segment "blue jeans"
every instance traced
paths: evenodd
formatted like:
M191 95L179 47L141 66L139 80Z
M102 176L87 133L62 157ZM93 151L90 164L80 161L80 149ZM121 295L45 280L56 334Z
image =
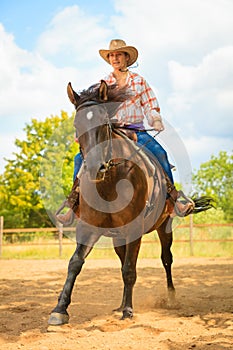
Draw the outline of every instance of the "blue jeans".
M81 167L82 163L82 158L81 153L78 153L74 158L74 168L73 181L74 181Z
M173 184L174 184L173 176L171 170L166 151L163 148L155 139L146 132L136 132L138 140L138 144L141 145L145 145L145 148L151 152L158 160L164 170ZM80 153L79 153L75 156L74 161L74 172L73 179L74 181L81 167L82 163L82 158Z
M150 135L145 131L146 132L136 132L138 140L138 144L143 145L145 145L145 148L151 152L158 160L163 169L168 176L173 185L174 183L173 177L170 165L168 160L167 153L161 145Z

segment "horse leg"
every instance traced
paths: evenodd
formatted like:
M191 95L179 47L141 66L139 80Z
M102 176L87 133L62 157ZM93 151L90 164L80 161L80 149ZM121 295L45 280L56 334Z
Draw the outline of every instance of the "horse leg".
M123 306L123 312L122 319L128 318L132 318L133 316L133 309L132 298L134 283L135 285L137 275L136 274L136 265L139 251L141 243L141 237L136 240L127 244L126 247L125 258L122 269L122 275L124 283L124 288L123 303L122 308Z
M48 321L48 325L60 325L68 323L69 317L67 309L71 301L71 296L73 288L76 278L81 271L83 265L85 261L85 259L91 251L93 247L91 246L87 246L82 244L78 244L75 251L69 262L67 278L62 291L59 297L57 306L53 309Z
M161 259L166 272L167 283L168 293L169 299L172 300L174 299L175 291L174 285L173 284L171 268L173 260L173 257L170 249L172 244L173 238L170 217L165 220L165 221L157 230L161 244Z
M121 239L113 239L114 249L119 258L121 262L121 270L123 269L123 265L125 260L126 249L125 240ZM112 311L123 311L125 303L125 288L124 286L122 301L120 307L117 308Z

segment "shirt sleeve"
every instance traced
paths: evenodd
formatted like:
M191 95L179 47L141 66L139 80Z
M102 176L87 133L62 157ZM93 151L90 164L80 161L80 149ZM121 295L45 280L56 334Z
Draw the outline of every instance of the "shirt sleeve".
M142 108L150 126L153 126L154 122L158 120L162 121L162 119L160 113L160 109L158 101L152 89L146 81L147 80L143 79L141 84L142 88L141 93L141 104Z

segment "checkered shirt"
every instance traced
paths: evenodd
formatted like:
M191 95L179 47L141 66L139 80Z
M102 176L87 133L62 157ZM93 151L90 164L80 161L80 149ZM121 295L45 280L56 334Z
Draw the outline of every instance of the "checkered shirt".
M159 104L157 99L153 91L145 79L138 74L129 71L127 76L126 83L128 87L133 94L132 98L129 99L123 103L117 112L116 117L120 123L125 125L130 124L142 123L145 115L149 125L152 126L155 120L161 120ZM116 80L112 72L106 77L104 79L108 85L116 84Z

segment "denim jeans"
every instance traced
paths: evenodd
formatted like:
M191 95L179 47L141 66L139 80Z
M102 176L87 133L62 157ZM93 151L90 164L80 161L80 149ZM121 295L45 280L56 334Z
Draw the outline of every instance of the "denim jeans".
M136 132L138 140L138 144L141 145L145 145L145 148L151 152L158 160L164 170L173 184L174 184L173 176L171 170L166 151L164 149L153 137L146 132ZM75 156L74 161L74 171L73 180L75 179L81 167L82 163L82 158L80 153L79 153Z
M145 131L146 132L136 132L138 140L139 141L137 141L139 145L145 145L145 148L151 152L158 160L160 164L171 181L173 185L174 183L173 177L170 165L168 159L167 153L161 145L150 135Z
M82 158L81 153L78 153L74 158L74 166L73 181L74 181L81 167L82 163Z

